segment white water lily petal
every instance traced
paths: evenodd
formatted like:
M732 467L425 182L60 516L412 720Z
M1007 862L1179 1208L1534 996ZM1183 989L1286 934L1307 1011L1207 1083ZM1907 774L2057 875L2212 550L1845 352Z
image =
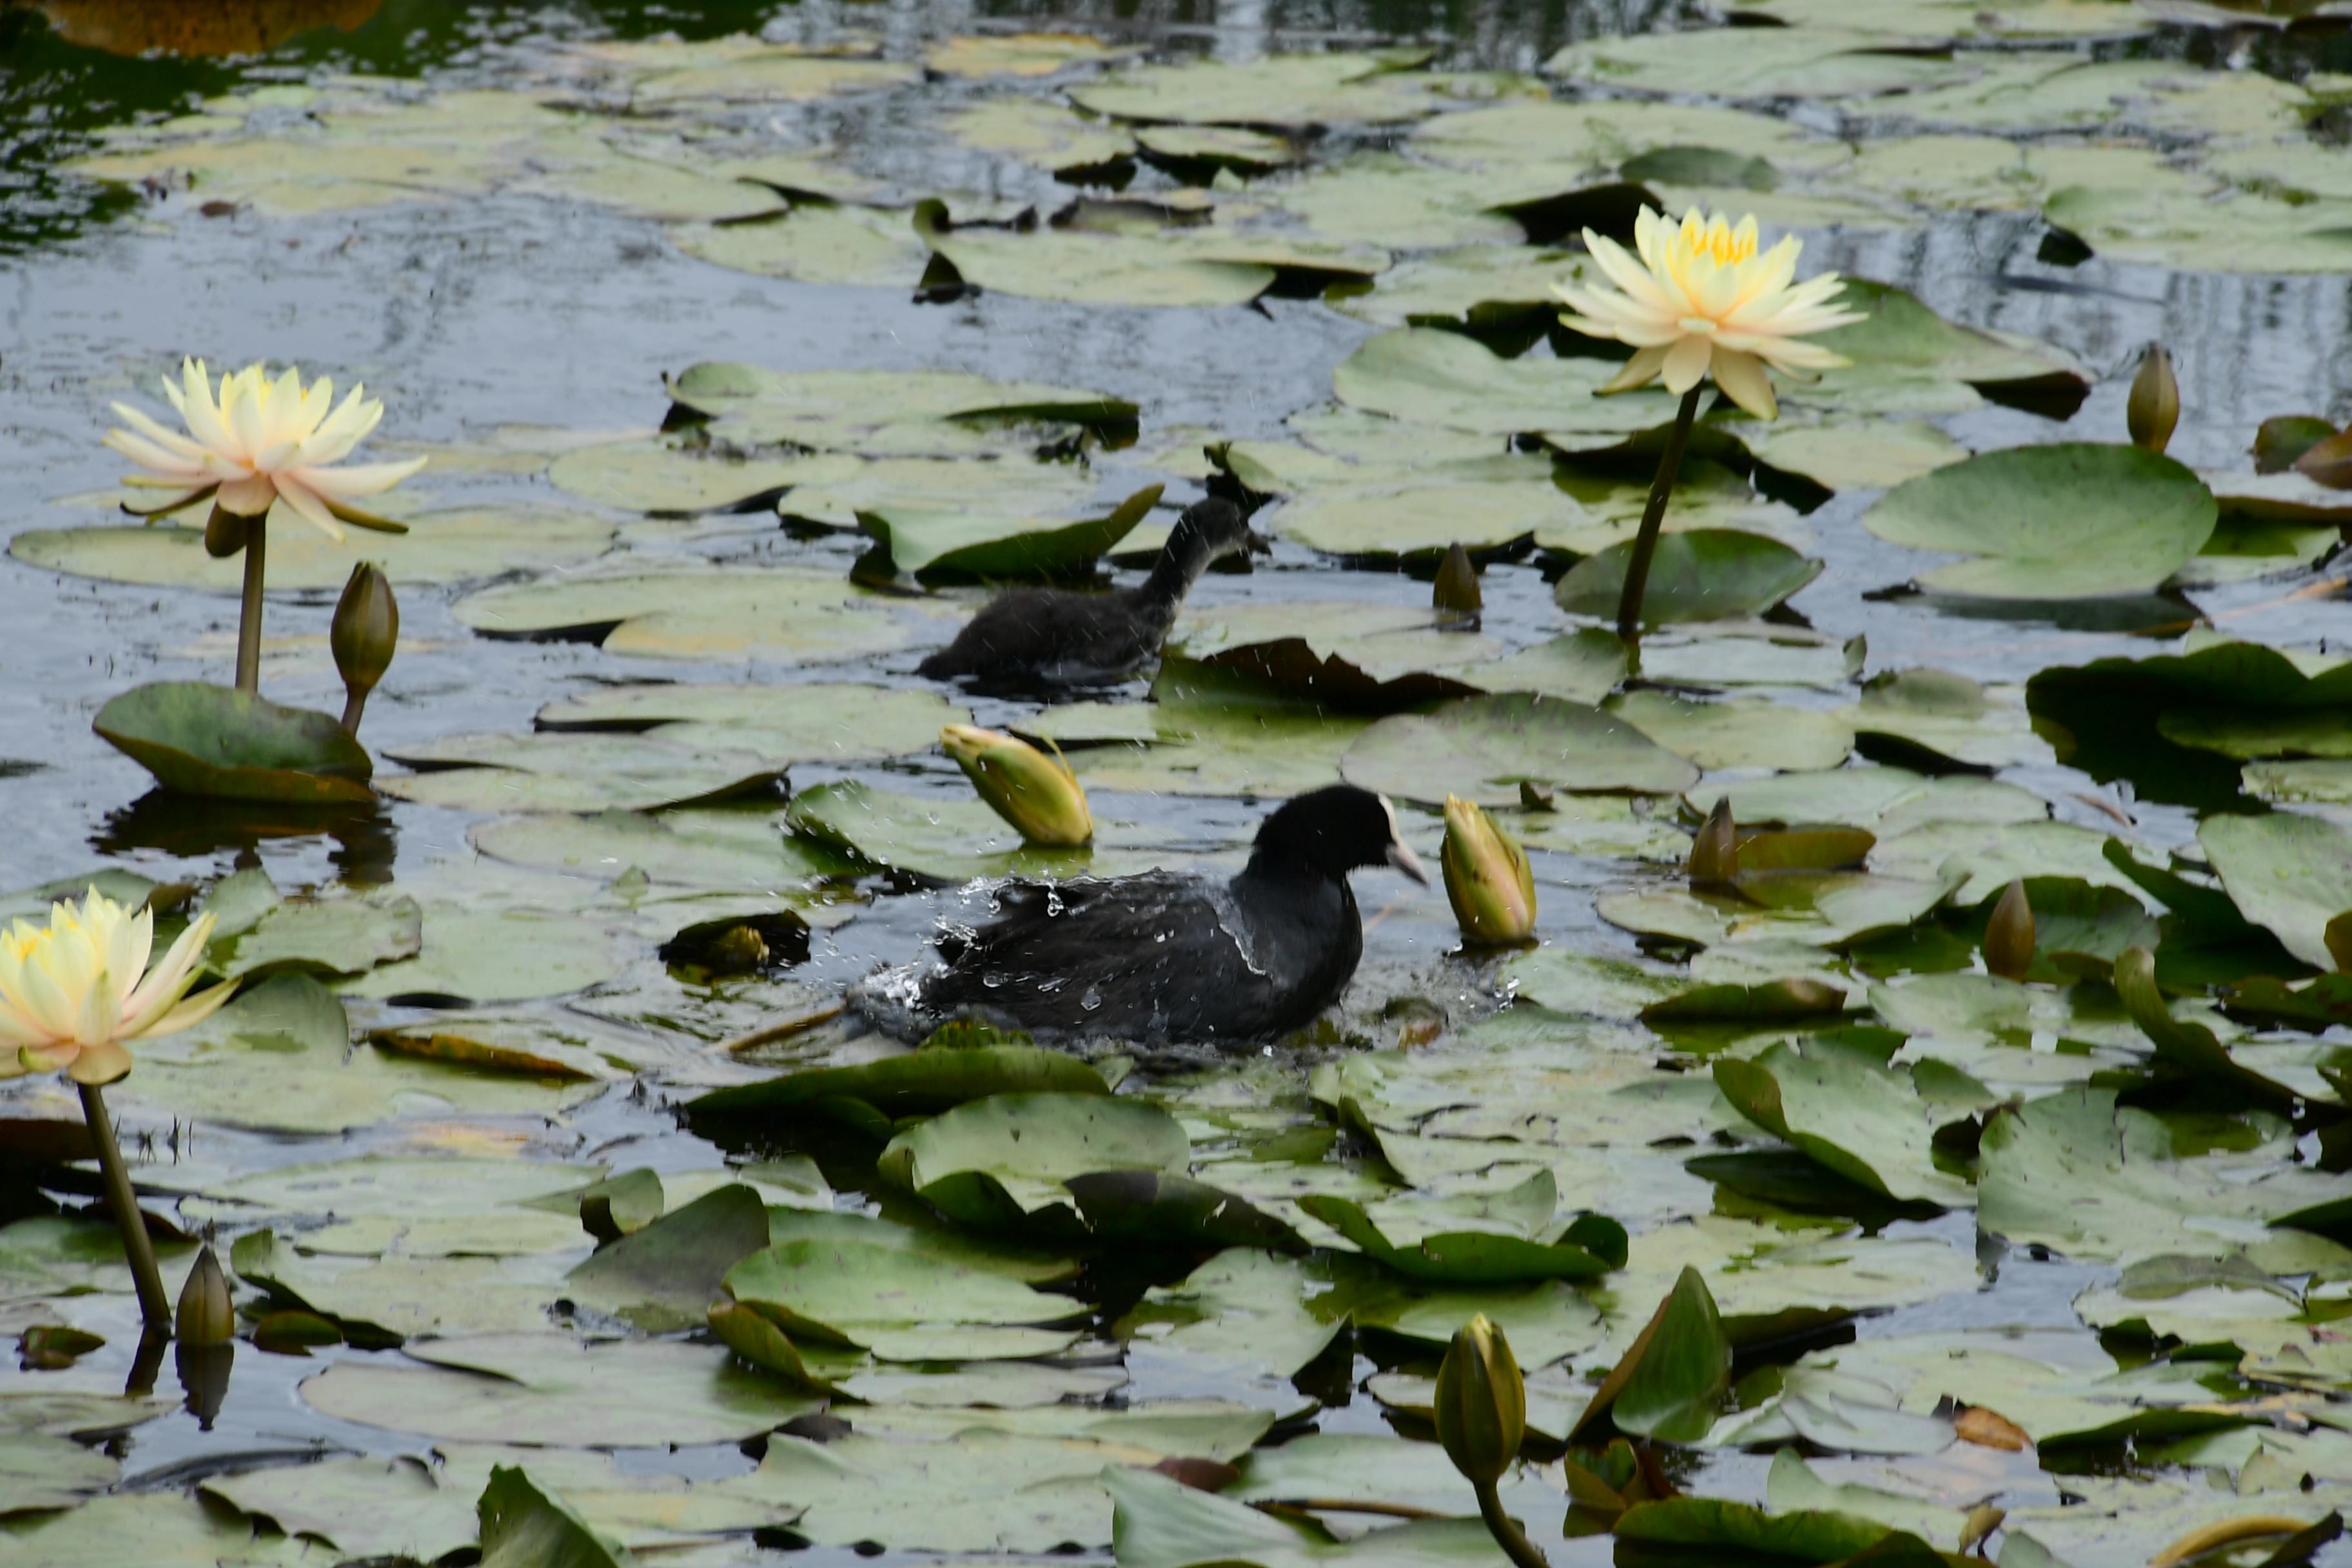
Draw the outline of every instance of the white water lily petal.
M338 542L347 541L347 531L319 494L293 474L280 474L276 480L278 497L307 521Z
M381 493L423 468L428 459L422 457L403 461L341 468L304 468L290 471L289 477L320 495L338 500L355 500Z
M1625 342L1640 352L1601 391L1622 391L1660 377L1668 391L1682 395L1712 373L1727 396L1760 419L1778 416L1767 367L1815 370L1844 363L1828 351L1793 340L1864 319L1836 304L1844 284L1834 272L1794 283L1802 242L1791 235L1761 250L1757 221L1751 214L1735 224L1726 216L1692 208L1676 223L1645 205L1634 220L1635 254L1588 230L1585 245L1607 283L1580 288L1557 284L1553 290L1570 309L1560 320L1575 331Z

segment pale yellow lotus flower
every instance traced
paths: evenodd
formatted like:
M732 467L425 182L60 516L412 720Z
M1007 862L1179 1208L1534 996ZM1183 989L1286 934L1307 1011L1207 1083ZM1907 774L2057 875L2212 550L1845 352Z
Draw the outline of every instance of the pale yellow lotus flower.
M143 908L134 915L91 887L82 903L55 902L45 928L19 919L0 933L0 1045L16 1047L25 1071L65 1070L78 1083L101 1085L123 1077L132 1065L123 1042L175 1033L203 1021L226 1001L235 985L217 984L197 996L187 996L215 920L210 912L197 917L151 970L152 915Z
M132 486L180 491L172 500L137 515L160 516L211 496L222 510L242 517L265 517L278 500L335 540L344 540L343 521L401 532L405 529L356 510L349 502L382 493L425 467L425 459L336 467L381 421L383 407L357 386L335 407L332 379L320 377L305 389L298 369L289 367L273 381L258 363L223 377L215 400L204 361L184 360L180 384L164 377L163 391L186 425L187 434L174 432L136 408L117 402L113 410L131 428L110 430L103 443L152 472L125 479Z
M1776 418L1778 403L1765 367L1808 373L1839 367L1850 362L1801 338L1865 319L1832 303L1844 285L1835 272L1792 283L1801 241L1790 236L1759 254L1756 218L1747 216L1735 228L1722 214L1709 216L1694 207L1677 226L1645 206L1634 225L1638 259L1612 240L1584 230L1587 249L1615 289L1556 284L1553 290L1571 310L1561 320L1576 331L1632 344L1635 354L1601 392L1626 391L1661 378L1670 393L1685 394L1710 373L1725 394L1759 419Z

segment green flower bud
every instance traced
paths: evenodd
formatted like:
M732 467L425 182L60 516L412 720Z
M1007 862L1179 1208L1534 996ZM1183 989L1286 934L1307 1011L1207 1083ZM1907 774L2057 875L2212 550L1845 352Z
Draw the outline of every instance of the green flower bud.
M1434 1412L1440 1443L1458 1471L1478 1487L1497 1482L1517 1458L1525 1436L1526 1400L1523 1378L1502 1331L1480 1313L1456 1332L1441 1365L1436 1383Z
M1433 607L1440 611L1459 614L1475 614L1483 608L1483 595L1476 571L1465 546L1457 542L1449 547L1441 563L1433 585Z
M365 701L394 659L399 631L399 613L395 596L383 569L372 563L362 562L355 565L335 610L331 631L331 650L348 694L343 726L347 733L355 733Z
M217 560L235 557L247 546L253 520L229 511L215 505L209 514L205 531L205 546L208 555Z
M2126 407L2127 430L2133 443L2150 451L2163 453L2177 425L2180 409L2179 386L2167 352L2160 343L2151 343L2146 351L2129 392Z
M2036 950L2035 921L2022 879L2011 880L1991 910L1981 949L1988 972L2014 983L2024 981Z
M228 1343L234 1337L236 1318L229 1285L211 1245L203 1247L184 1286L176 1307L174 1332L182 1345L202 1347Z
M1536 899L1531 868L1522 847L1502 833L1486 812L1472 803L1449 795L1444 804L1445 834L1441 851L1442 872L1448 898L1466 941L1477 944L1523 943L1532 936L1536 914Z
M1727 795L1720 797L1694 838L1686 864L1687 878L1694 883L1717 883L1730 881L1738 872L1738 850L1736 829Z
M965 724L950 724L941 730L941 747L961 765L982 798L1032 845L1070 847L1089 843L1093 832L1087 796L1064 760L1045 753L1013 736Z
M2338 973L2352 973L2352 911L2347 911L2331 918L2324 929L2323 941Z

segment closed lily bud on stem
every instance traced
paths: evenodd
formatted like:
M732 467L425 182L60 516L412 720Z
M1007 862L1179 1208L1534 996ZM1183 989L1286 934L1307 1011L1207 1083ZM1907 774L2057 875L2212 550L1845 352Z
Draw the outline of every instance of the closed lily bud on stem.
M348 693L341 725L347 734L355 734L366 700L394 659L399 633L399 608L390 583L380 566L363 561L354 567L339 602L331 623L331 644L335 662Z
M2352 910L2332 917L2324 929L2323 937L2326 947L2338 973L2352 973Z
M1998 900L1990 917L1982 950L1987 970L1994 975L2015 982L2023 982L2037 950L2034 918L2022 879L2012 879Z
M215 505L209 515L205 531L205 545L207 554L215 559L229 559L246 549L250 538L253 520Z
M2126 410L2127 431L2133 443L2151 452L2163 453L2176 427L2180 409L2179 386L2167 352L2160 343L2151 343L2146 352L2128 394Z
M1537 911L1531 868L1522 847L1500 831L1487 813L1475 804L1449 795L1444 804L1445 834L1441 852L1443 876L1448 898L1466 941L1478 944L1523 943L1532 936Z
M1735 825L1727 795L1718 799L1694 839L1686 864L1687 878L1694 883L1728 882L1738 871L1738 856Z
M227 1343L234 1336L236 1319L229 1285L212 1247L207 1244L201 1251L184 1284L177 1303L174 1326L175 1336L183 1345L199 1347Z
M1093 823L1085 793L1066 763L1057 755L1051 757L1013 736L969 725L950 724L941 730L941 746L965 772L982 798L1031 844L1047 847L1076 847L1090 842Z
M1458 615L1477 614L1483 607L1483 595L1476 570L1465 548L1458 542L1449 547L1441 562L1433 586L1433 601L1434 609Z
M1480 1313L1456 1332L1440 1367L1434 1398L1435 1422L1441 1445L1457 1469L1476 1487L1492 1487L1517 1458L1525 1436L1526 1400L1523 1378L1502 1331Z

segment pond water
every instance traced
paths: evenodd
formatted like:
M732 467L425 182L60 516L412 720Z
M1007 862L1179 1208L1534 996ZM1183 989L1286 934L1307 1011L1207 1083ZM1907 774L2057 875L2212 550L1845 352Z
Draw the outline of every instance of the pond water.
M326 1199L268 1187L266 1173L389 1156L451 1169L558 1163L668 1177L674 1210L731 1162L778 1210L885 1213L923 1248L945 1233L875 1166L878 1143L820 1117L727 1121L682 1110L695 1095L797 1067L860 1063L898 1048L835 1019L743 1052L724 1043L782 1018L824 1014L845 985L920 955L952 889L1014 841L968 828L964 777L923 736L944 717L877 693L938 691L984 726L1040 723L1037 703L947 692L912 672L985 591L901 575L844 631L853 569L870 576L874 539L844 527L781 526L773 506L634 505L713 466L664 452L666 377L702 362L787 371L961 372L1082 389L1136 405L1135 433L1087 437L1078 462L1036 463L995 435L941 450L1003 473L884 479L877 506L916 516L1098 516L1136 489L1163 485L1146 541L1213 482L1208 443L1262 443L1273 540L1253 571L1213 572L1190 605L1195 653L1265 641L1297 624L1319 651L1463 672L1548 643L1572 626L1552 594L1567 561L1622 533L1643 479L1593 454L1617 439L1556 435L1615 534L1546 519L1484 570L1480 646L1415 629L1401 656L1362 638L1384 606L1403 624L1430 602L1427 563L1394 538L1509 542L1483 510L1526 500L1524 474L1494 485L1433 479L1399 521L1363 521L1329 452L1373 467L1461 458L1547 464L1528 427L1419 416L1400 411L1369 392L1329 426L1355 447L1295 446L1342 367L1405 317L1364 305L1432 258L1511 246L1540 257L1490 210L1545 191L1543 150L1499 131L1478 160L1446 163L1430 127L1545 101L1690 111L1678 130L1626 114L1623 146L1602 159L1564 146L1560 166L1628 162L1640 153L1759 155L1777 168L1740 186L1684 163L1649 176L1665 196L1751 199L1806 243L1801 270L1891 284L2009 356L1987 384L2048 371L2040 396L1984 397L1931 363L1849 403L1791 409L1823 434L1811 458L1754 445L1752 476L1714 467L1705 503L1824 564L1745 645L1670 636L1649 652L1657 700L1740 705L1718 733L1658 718L1654 736L1707 772L1689 798L1840 764L1860 680L1931 668L1985 689L1923 744L1948 784L1998 776L2060 826L2021 826L1990 794L1904 841L1830 788L1784 819L1877 826L1879 882L1953 877L1914 907L1825 937L1817 925L1745 960L1675 923L1603 919L1597 903L1675 882L1687 826L1670 794L1510 814L1536 860L1543 948L1507 962L1461 952L1443 892L1359 874L1366 941L1355 988L1309 1036L1234 1062L1180 1051L1115 1061L1189 1136L1201 1180L1226 1184L1356 1265L1296 1200L1323 1191L1372 1205L1415 1237L1536 1173L1556 1181L1560 1218L1615 1215L1636 1234L1632 1274L1582 1290L1513 1283L1495 1310L1565 1363L1538 1403L1607 1368L1684 1262L1706 1273L1741 1331L1740 1373L1853 1340L2016 1331L2049 1380L2146 1358L2127 1331L2103 1348L2076 1297L2111 1326L2123 1263L2209 1250L2260 1271L2262 1290L2199 1274L2144 1297L2158 1343L2224 1344L2212 1380L2053 1395L2024 1425L2041 1459L1963 1442L1947 1450L1798 1429L1821 1477L1897 1492L1954 1528L1986 1498L2052 1510L2063 1494L2105 1522L2042 1527L2053 1561L2137 1562L2243 1499L2243 1511L2318 1516L2352 1487L2341 1358L2305 1377L2278 1370L2331 1342L2352 1250L2263 1224L2334 1195L2342 1025L2276 1023L2201 997L2250 973L2278 946L2311 958L2267 907L2221 868L2265 956L2174 984L2175 1011L2218 1026L2294 1092L2292 1115L2151 1061L2095 968L2044 975L2032 1018L1980 994L1885 984L1973 967L1968 912L2014 875L2119 886L2098 840L2114 835L2148 865L2211 859L2200 814L2266 820L2256 795L2198 793L2162 769L2063 763L2028 727L2020 688L2039 671L2175 652L2192 627L2315 656L2352 632L2331 562L2346 492L2295 492L2302 511L2222 520L2277 560L2068 601L1938 595L1906 586L1955 556L1889 543L1864 524L1892 478L2007 447L2124 440L2126 394L2145 345L2161 342L2179 379L2170 454L2218 490L2252 475L2250 444L2263 420L2352 417L2352 32L2190 4L1781 1L1726 19L1695 4L571 4L467 7L360 0L258 53L126 57L137 8L58 2L0 9L0 426L13 557L0 566L0 887L29 889L118 867L156 883L205 884L257 867L282 891L368 904L414 897L423 931L361 937L363 957L321 963L354 1031L471 1033L593 1068L585 1080L484 1072L356 1048L348 1064L289 1032L210 1035L182 1056L162 1042L115 1093L156 1213L226 1246L267 1225L283 1242L363 1220L281 1279L307 1279L325 1316L397 1320L421 1349L519 1325L551 1343L627 1331L588 1301L573 1305L564 1271L589 1254L530 1201L581 1185L482 1175L482 1196L382 1187ZM152 556L59 572L23 535L108 526L121 462L96 440L118 399L158 412L157 376L184 354L363 380L388 414L362 457L430 454L394 513L545 508L458 563L393 567L403 609L399 652L361 734L394 791L376 805L311 817L157 790L90 731L110 697L151 680L226 680L238 603L178 581ZM520 1420L404 1422L404 1384L306 1393L325 1367L416 1369L401 1350L239 1348L226 1401L208 1422L178 1409L122 1430L107 1500L151 1499L326 1456L445 1456L451 1443L562 1441L615 1453L611 1474L544 1483L665 1563L927 1561L1003 1533L1004 1561L1072 1537L1024 1522L991 1484L938 1481L936 1496L881 1458L869 1507L840 1482L765 1500L811 1507L754 1535L741 1498L670 1530L630 1487L673 1475L706 1483L759 1469L760 1422L716 1440L619 1373L605 1402L552 1406L575 1425L563 1438L519 1436ZM1169 1304L1213 1248L1154 1243L1092 1253L1067 1289L1100 1310L1056 1364L1124 1369L1066 1394L1039 1373L1011 1403L1065 1413L1022 1439L1084 1438L1074 1408L1209 1400L1230 1458L1250 1447L1248 1409L1280 1413L1263 1462L1287 1447L1297 1475L1245 1496L1332 1495L1350 1463L1365 1493L1470 1511L1410 1399L1377 1373L1424 1374L1478 1291L1360 1310L1354 1340L1295 1365L1281 1361L1290 1325L1239 1285L1221 1308ZM781 793L648 817L728 737L703 726L648 770L556 756L512 810L482 769L412 770L451 736L521 736L561 701L656 680L701 686L856 683L789 767L794 795L839 782L930 803L856 846L879 870L789 837ZM1802 1147L1894 1178L1869 1227L1684 1172L1690 1155L1786 1146L1719 1096L1704 1096L1711 1058L1750 1059L1823 1027L1820 1019L1651 1030L1633 1016L1708 957L1702 979L1822 973L1915 1040L1871 1097L1820 1089L1820 1136ZM1184 758L1110 740L1139 720L1066 713L1055 731L1104 825L1097 865L1236 865L1272 802L1336 773L1339 745L1295 690L1162 701L1202 731ZM1417 46L1381 65L1448 75L1433 100L1328 127L1279 100L1341 89L1265 77L1264 106L1202 111L1289 132L1214 183L1181 159L1102 159L1057 178L1055 136L1129 133L1063 97L1141 63L1257 61ZM2282 1175L2312 1184L2303 1203L2190 1214L2162 1246L2132 1241L2125 1218L2176 1189L2132 1188L2127 1202L2101 1185L2126 1163L2017 1162L2010 1211L2077 1180L2100 1217L1979 1228L1973 1132L2000 1104L2074 1093L2093 1068L2169 1127L2181 1194ZM0 1166L0 1328L68 1321L106 1337L69 1370L0 1371L0 1396L120 1391L138 1341L126 1279L104 1231L37 1228L93 1202L87 1172L14 1162ZM1286 252L1275 289L1243 303L1130 303L1244 265L1213 258L1180 279L983 255L1066 232L983 226L1092 202L1068 232L1140 235L1167 262L1208 233L1247 230ZM299 542L278 557L261 687L283 703L338 710L327 632L345 556ZM655 955L670 933L703 919L797 910L814 928L807 960L755 980L669 969ZM638 611L545 613L484 592L593 582L618 568L724 567L635 641L603 633ZM202 1537L193 1511L0 1522L0 1560L100 1555L139 1529ZM2210 1449L2160 1449L2200 1424L2051 1445L2085 1429L2080 1401L2125 1410L2256 1401L2284 1387L2294 1419L2223 1416ZM1602 1563L1607 1533L1564 1540L1557 1432L1506 1490L1555 1563ZM871 430L929 416L901 386L813 394L801 416L869 430L839 443L879 463L908 451ZM1777 1441L1683 1448L1671 1468L1695 1495L1762 1502ZM1004 285L926 289L908 207L945 196L967 250ZM852 1429L943 1438L950 1428L891 1424L932 1405L989 1425L989 1399L893 1385L843 1406ZM1513 1099L1569 1121L1612 1090L1640 1090L1643 1132L1528 1134L1507 1124ZM954 39L1097 39L1030 74L979 69L940 52ZM749 160L797 156L794 195L726 210L711 174ZM800 49L790 86L677 87L752 58L747 38ZM1899 1355L1861 1363L1873 1386L1934 1419L1940 1384ZM2352 878L2320 784L2295 807L2335 836L2313 839L2303 868L2324 889ZM72 1098L52 1079L0 1085L0 1117L70 1119ZM2080 102L2026 67L2145 68ZM1540 325L1486 340L1525 354L1512 363L1588 363ZM390 1524L303 1547L309 1563L389 1555ZM1109 1509L1056 1501L1086 1554L1108 1561ZM1404 1458L1329 1459L1303 1433L1384 1438ZM779 574L838 586L735 607L740 584ZM239 1302L285 1307L304 1292L240 1267ZM1220 84L1171 87L1138 125L1179 119ZM155 173L111 181L75 171L79 160L147 157ZM1436 865L1438 816L1415 799L1406 835ZM1047 106L1043 121L986 131L971 110ZM1908 1066L1920 1059L1977 1075L1942 1098ZM289 1507L315 1519L365 1511L317 1489ZM1378 249L1369 293L1318 286ZM1192 1450L1139 1426L1121 1438L1151 1458ZM2295 1303L2292 1332L2244 1329L2275 1316L2238 1299ZM1836 1418L1863 1427L1887 1413L1849 1388ZM1283 206L1283 194L1344 169L1365 177ZM757 251L788 219L849 223ZM1210 1334L1165 1335L1147 1321L1196 1310ZM1023 1453L1004 1472L1041 1481L1075 1473ZM507 610L562 634L487 637ZM1145 1524L1121 1560L1173 1563ZM236 1486L216 1487L204 1529L226 1530ZM1876 1143L1872 1122L1911 1116L1917 1136ZM2084 551L2050 517L2054 571ZM2032 1394L2012 1365L1975 1397ZM2107 228L2076 237L2053 222L2094 210ZM500 103L576 120L517 128ZM2332 733L2284 756L2352 756ZM1124 1352L1111 1327L1152 1289ZM1929 1123L1969 1130L1928 1159ZM1430 285L1466 305L1481 296L1449 274ZM1338 510L1318 536L1299 519L1312 503ZM2256 700L2224 689L2204 700L2226 712ZM400 169L366 164L371 150L404 149ZM647 455L600 470L578 453Z

